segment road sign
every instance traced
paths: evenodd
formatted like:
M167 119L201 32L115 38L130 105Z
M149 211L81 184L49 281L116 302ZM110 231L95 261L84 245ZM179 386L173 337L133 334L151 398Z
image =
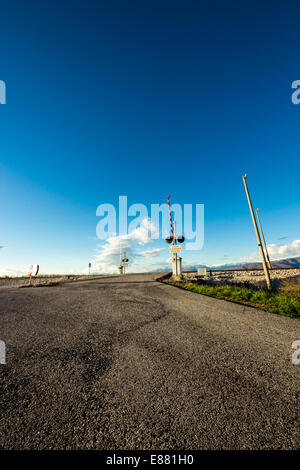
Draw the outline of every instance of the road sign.
M28 276L36 276L38 273L39 269L39 265L35 264L36 265L30 265L28 268L28 273L27 271Z
M170 251L170 253L180 253L182 251L182 247L179 245L171 245L169 249Z

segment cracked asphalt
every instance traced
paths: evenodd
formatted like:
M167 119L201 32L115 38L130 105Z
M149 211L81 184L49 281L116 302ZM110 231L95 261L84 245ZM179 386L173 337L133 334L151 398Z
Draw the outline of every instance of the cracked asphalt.
M157 275L134 275L48 287L19 289L0 288L0 339L6 342L6 365L0 365L0 449L84 449L129 450L261 449L299 449L299 388L300 365L292 365L292 342L300 338L300 320L283 317L240 305L199 295L156 282Z

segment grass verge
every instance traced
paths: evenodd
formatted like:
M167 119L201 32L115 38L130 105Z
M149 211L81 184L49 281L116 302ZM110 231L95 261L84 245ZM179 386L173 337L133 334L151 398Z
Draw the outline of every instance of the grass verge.
M56 286L60 284L60 282L58 281L47 281L45 282L40 282L32 284L30 284L29 282L26 284L22 284L15 287L19 288L35 287L39 287Z
M179 282L169 282L170 284L184 289L193 292L209 296L232 301L256 307L266 311L290 317L300 319L300 297L274 292L270 292L262 290L254 290L247 288L229 285L227 286L211 286L199 285L188 283L184 284Z

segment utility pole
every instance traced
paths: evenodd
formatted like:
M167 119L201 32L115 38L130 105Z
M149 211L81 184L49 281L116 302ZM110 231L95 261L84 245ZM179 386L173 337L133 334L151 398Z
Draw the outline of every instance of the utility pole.
M259 209L257 207L256 212L258 221L260 229L262 235L263 245L264 243L265 252L269 269L272 269L272 266L270 260L266 243L264 235L261 224L260 218L258 213Z
M271 281L267 265L265 256L261 242L260 234L259 231L253 208L250 197L246 180L247 176L247 174L243 175L243 180L248 201L254 227L257 239L259 249L262 260L263 267L267 285L267 287L270 291L272 288Z

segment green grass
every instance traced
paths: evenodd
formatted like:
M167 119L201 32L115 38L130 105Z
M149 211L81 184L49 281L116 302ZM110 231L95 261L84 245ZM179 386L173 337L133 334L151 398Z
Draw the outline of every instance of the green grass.
M209 286L192 284L188 283L186 284L175 282L169 282L173 285L197 293L218 298L229 300L257 307L270 312L294 318L300 319L300 297L288 295L282 293L270 292L262 290L253 290L249 288L245 288L231 285L225 286Z

